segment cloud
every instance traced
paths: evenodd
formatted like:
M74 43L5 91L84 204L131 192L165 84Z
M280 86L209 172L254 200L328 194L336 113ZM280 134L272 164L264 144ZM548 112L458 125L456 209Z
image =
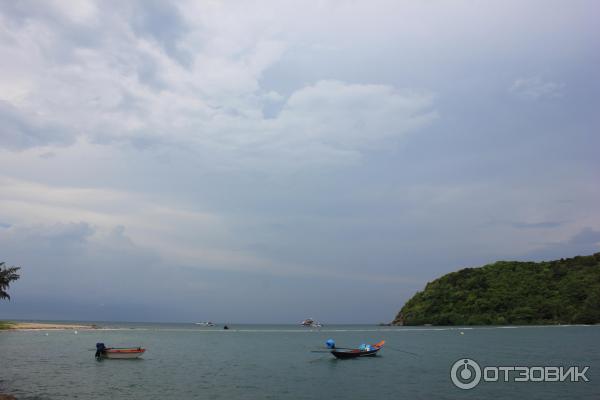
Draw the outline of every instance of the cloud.
M181 7L161 2L140 2L107 7L92 3L74 11L57 4L41 9L28 3L4 8L2 18L11 27L0 42L0 58L12 60L0 80L1 117L7 120L0 137L0 146L10 150L57 145L69 145L79 138L106 145L127 144L139 149L181 147L193 152L210 168L297 168L306 165L345 164L358 160L363 152L388 144L386 140L395 139L425 126L436 117L434 95L428 90L398 89L394 86L321 79L295 88L286 95L261 87L262 74L279 61L290 45L278 26L266 29L259 14L237 23L221 17L228 12L215 5L203 7L197 13L183 12Z
M548 260L571 257L579 255L589 255L595 253L600 252L600 230L590 227L585 227L565 240L544 243L542 246L526 255L529 258L541 260Z
M40 158L46 159L50 159L56 156L57 155L53 152L44 152L39 155Z
M132 304L145 303L147 308L151 304L144 295L146 290L156 293L160 292L161 283L169 278L160 277L160 269L165 267L152 249L138 247L125 235L122 228L114 227L106 232L86 222L27 225L23 224L0 231L0 247L4 249L2 257L21 267L21 278L14 286L16 313L34 318L68 317L69 312L85 319L84 313L98 313L97 305L101 303L110 304L112 317L119 315L118 304L125 302Z
M25 251L29 250L29 243L36 243L36 248L38 251L51 252L56 255L60 255L69 253L71 248L84 246L88 240L96 233L96 229L85 222L79 222L77 223L56 223L49 225L40 224L27 226L28 225L13 225L2 231L0 238L3 245L8 246L17 251L21 250Z
M432 121L437 115L432 111L433 97L430 93L406 92L402 93L387 85L351 84L338 81L321 81L312 86L304 88L292 94L283 108L279 120L282 126L282 134L296 135L298 140L314 140L336 149L358 150L368 148L386 138L400 136Z
M191 61L191 55L181 48L179 44L181 39L186 33L188 29L179 9L173 5L163 1L155 0L145 1L133 2L134 6L130 17L131 25L135 33L143 37L149 37L158 43L170 57L176 59L187 67Z
M45 118L41 116L34 111L20 109L4 101L0 100L0 146L12 150L21 150L32 147L51 145L65 146L74 143L75 135L58 124L53 122L51 118Z
M527 223L525 222L513 223L512 226L518 229L548 229L560 227L566 223L563 221L542 221L544 222Z
M132 249L131 260L138 264L146 257L137 257L136 254L152 254L157 263L208 271L224 271L284 277L294 276L303 277L310 276L374 282L393 282L406 283L412 279L382 274L365 278L359 273L322 268L316 264L273 259L271 254L258 252L247 244L249 238L239 238L239 230L248 222L234 221L219 214L196 211L167 205L151 198L127 192L102 189L86 189L50 186L0 177L0 183L4 187L0 203L0 218L7 222L7 228L0 232L0 245L26 253L32 248L51 252L61 259L60 253L75 247L104 249L96 252L109 254Z
M428 124L436 118L436 113L433 109L433 95L426 92L402 92L385 85L352 84L338 81L321 81L292 93L282 107L278 115L269 119L253 119L240 116L225 116L216 129L219 134L216 139L199 137L197 145L216 150L220 160L232 164L239 163L244 166L282 167L346 163L353 162L360 158L362 152L387 145L389 140L395 140Z
M250 264L255 258L250 255L237 252L230 252L224 247L227 239L227 223L219 215L188 210L163 204L149 197L121 191L105 189L88 189L52 186L8 178L0 176L0 182L3 188L0 204L0 218L13 226L9 232L19 232L19 227L30 227L43 237L53 237L79 233L91 239L109 236L115 227L122 226L126 227L132 240L142 247L153 248L165 258L178 263L194 265L195 263L226 267L230 265L238 266L246 261ZM93 232L86 229L93 227Z
M595 246L600 249L600 231L595 230L590 227L586 227L578 233L568 240L567 244L572 245L588 245Z
M546 81L539 77L530 77L528 78L519 78L515 80L509 89L510 92L519 97L526 100L536 100L557 98L562 96L562 91L565 85L561 83L557 83L550 81Z

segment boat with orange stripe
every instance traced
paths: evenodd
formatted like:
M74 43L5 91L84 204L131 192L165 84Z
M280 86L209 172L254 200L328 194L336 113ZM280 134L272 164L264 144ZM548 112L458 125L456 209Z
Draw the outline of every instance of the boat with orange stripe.
M363 344L359 346L359 348L335 348L335 342L331 341L327 341L327 345L331 350L331 354L340 359L345 359L361 357L371 357L376 356L378 351L384 346L385 342L386 341L382 340L377 343L372 345L368 344Z
M139 357L145 353L146 349L141 347L105 347L104 343L96 343L96 358L100 360L100 359L104 358L113 359L134 359Z

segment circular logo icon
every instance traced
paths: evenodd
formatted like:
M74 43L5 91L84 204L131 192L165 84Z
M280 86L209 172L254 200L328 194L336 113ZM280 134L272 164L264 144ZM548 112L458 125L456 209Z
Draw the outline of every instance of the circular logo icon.
M478 385L481 379L481 369L477 362L471 359L459 359L452 366L450 373L453 384L459 388L466 390L471 389Z

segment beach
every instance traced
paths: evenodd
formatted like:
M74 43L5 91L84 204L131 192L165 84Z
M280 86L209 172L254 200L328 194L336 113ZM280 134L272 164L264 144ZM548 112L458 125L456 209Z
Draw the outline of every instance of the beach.
M6 329L9 330L89 330L99 328L93 324L86 325L86 324L54 323L27 322L7 322L6 325L7 325Z

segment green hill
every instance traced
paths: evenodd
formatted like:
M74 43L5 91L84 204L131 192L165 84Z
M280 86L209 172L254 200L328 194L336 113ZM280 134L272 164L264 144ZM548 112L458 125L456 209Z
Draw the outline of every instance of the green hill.
M590 256L579 256L572 258L546 262L513 262L501 261L478 268L466 268L443 276L427 284L424 290L414 295L402 308L392 323L398 325L485 325L558 324L587 324L600 323L600 252Z

